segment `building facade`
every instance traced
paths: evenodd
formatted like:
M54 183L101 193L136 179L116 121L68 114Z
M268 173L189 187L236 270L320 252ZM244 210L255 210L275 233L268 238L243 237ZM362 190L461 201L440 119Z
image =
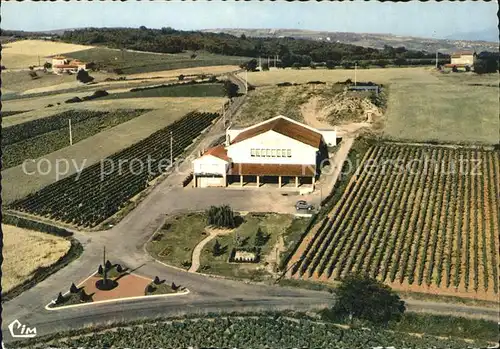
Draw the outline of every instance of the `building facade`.
M473 67L477 59L477 55L476 52L472 51L463 51L461 52L456 52L451 55L451 63L445 65L445 68L456 68L460 70L464 70L473 69Z
M68 72L72 73L76 73L80 70L87 70L88 66L88 63L82 62L78 60L70 60L63 56L55 56L52 60L52 69L54 73L59 74L68 73Z
M272 183L280 188L285 185L296 187L308 184L312 189L319 174L321 160L328 157L327 147L337 145L336 130L319 130L281 115L246 128L230 128L226 130L226 140L225 144L217 146L206 151L197 159L193 161L193 187L199 187L237 185L243 186L250 185L258 187L265 183Z

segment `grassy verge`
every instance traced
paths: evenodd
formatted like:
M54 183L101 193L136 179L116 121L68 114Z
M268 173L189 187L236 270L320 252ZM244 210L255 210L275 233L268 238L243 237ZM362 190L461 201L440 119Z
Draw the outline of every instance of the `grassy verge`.
M158 295L176 293L176 291L172 289L171 285L169 285L164 282L159 284L154 284L156 283L152 282L149 284L151 287L149 293L147 289L145 291L145 295Z
M202 252L200 258L200 272L225 276L230 278L247 279L255 281L261 281L270 277L269 273L266 269L271 260L275 260L276 256L273 250L280 236L290 235L287 229L293 221L293 216L280 214L254 214L250 213L244 217L244 222L231 233L226 235L221 235L207 243ZM247 248L260 247L260 262L256 263L227 263L232 249L237 248ZM258 246L255 240L258 229L261 229L265 236L267 241L262 245ZM213 256L213 249L217 240L222 246L223 253L217 256ZM240 239L241 243L237 244L235 240L236 235Z
M194 84L176 85L161 87L121 93L112 94L98 99L100 100L118 99L129 98L140 98L163 97L223 97L224 95L223 85L215 83L213 84Z
M147 245L146 250L157 259L171 265L182 268L189 269L191 263L192 253L196 245L205 238L207 233L204 231L206 224L206 216L202 213L192 213L190 214L168 217L162 228L157 232L153 238Z
M27 159L35 159L63 148L70 145L68 137L69 131L67 124L67 126L41 134L31 138L25 139L15 143L3 146L3 169L19 165ZM72 127L73 144L77 143L98 133L128 121L146 112L148 110L120 110L107 113L101 116L93 117L74 123Z
M499 307L499 303L490 301L483 300L479 300L468 298L451 296L413 292L396 291L402 299L409 299L426 301L450 303L467 305L471 306L486 307Z
M280 280L278 284L281 286L288 287L295 287L312 290L317 291L321 291L330 292L337 286L319 282L309 281L298 279L286 279L284 278Z

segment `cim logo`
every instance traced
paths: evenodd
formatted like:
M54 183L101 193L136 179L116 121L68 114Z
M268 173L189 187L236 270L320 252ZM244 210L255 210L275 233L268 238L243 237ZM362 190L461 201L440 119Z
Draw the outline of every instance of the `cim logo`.
M36 327L31 328L25 325L21 324L20 320L15 319L8 327L8 328L13 338L32 338L36 336Z

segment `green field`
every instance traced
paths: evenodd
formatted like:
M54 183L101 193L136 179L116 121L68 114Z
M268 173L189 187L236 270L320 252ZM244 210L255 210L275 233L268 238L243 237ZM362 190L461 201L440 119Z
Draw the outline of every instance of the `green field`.
M72 126L72 131L73 145L98 133L132 119L148 111L149 110L119 110L112 112L90 112L82 110L72 110L40 120L36 120L25 124L19 124L12 127L17 127L26 125L29 128L31 124L48 123L50 120L63 118L62 123L58 123L54 128L48 128L47 132L43 132L30 136L26 129L21 139L13 139L16 141L2 146L2 164L5 169L21 164L27 159L35 159L63 148L69 146L69 125L67 120L74 119ZM92 116L81 121L77 120L78 116L82 114L91 114ZM36 129L34 124L30 129Z
M238 65L251 59L250 58L233 56L227 56L197 52L197 57L193 59L190 58L191 53L171 54L159 54L143 52L122 51L113 49L99 47L81 51L73 52L66 56L88 62L95 62L99 64L101 68L107 70L120 69L125 74L131 74L198 67L222 65Z
M149 88L137 91L130 91L128 92L111 94L105 97L99 98L101 100L113 99L132 98L168 97L223 97L224 95L223 85L214 83L215 84L191 84L167 86L155 88Z
M154 347L175 348L297 348L330 348L335 349L389 347L397 349L406 348L458 348L485 347L493 341L496 335L494 322L487 323L487 337L479 337L466 341L460 337L436 337L419 331L412 334L391 329L371 328L352 328L318 320L302 314L269 313L249 315L219 315L202 318L158 319L153 322L145 322L138 324L129 324L124 327L108 326L109 330L90 328L83 330L63 333L21 342L20 347L28 347L41 348L49 346L54 347L69 347L96 348L108 347L111 342L114 347L150 348ZM458 323L467 326L460 334L469 335L471 325L482 326L481 320L467 320Z

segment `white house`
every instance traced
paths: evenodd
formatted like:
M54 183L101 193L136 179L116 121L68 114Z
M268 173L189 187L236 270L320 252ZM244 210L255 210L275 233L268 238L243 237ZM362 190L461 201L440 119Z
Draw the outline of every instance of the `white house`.
M242 186L247 183L254 183L257 188L263 183L274 183L281 187L286 184L296 186L309 184L314 188L315 181L319 173L319 163L328 156L327 147L337 145L336 130L319 130L286 117L280 115L247 128L227 128L226 133L226 143L210 149L205 152L197 159L193 161L193 185L197 187L220 186L224 187L230 184L238 184Z
M84 62L77 60L70 60L63 56L55 56L52 60L52 66L53 72L57 74L61 74L67 72L77 73L80 70L87 70L88 64Z
M463 69L461 70L468 68L472 69L477 59L477 55L476 52L472 51L462 51L460 52L456 52L451 55L451 63L445 65L446 68L451 68L455 67L458 69Z

